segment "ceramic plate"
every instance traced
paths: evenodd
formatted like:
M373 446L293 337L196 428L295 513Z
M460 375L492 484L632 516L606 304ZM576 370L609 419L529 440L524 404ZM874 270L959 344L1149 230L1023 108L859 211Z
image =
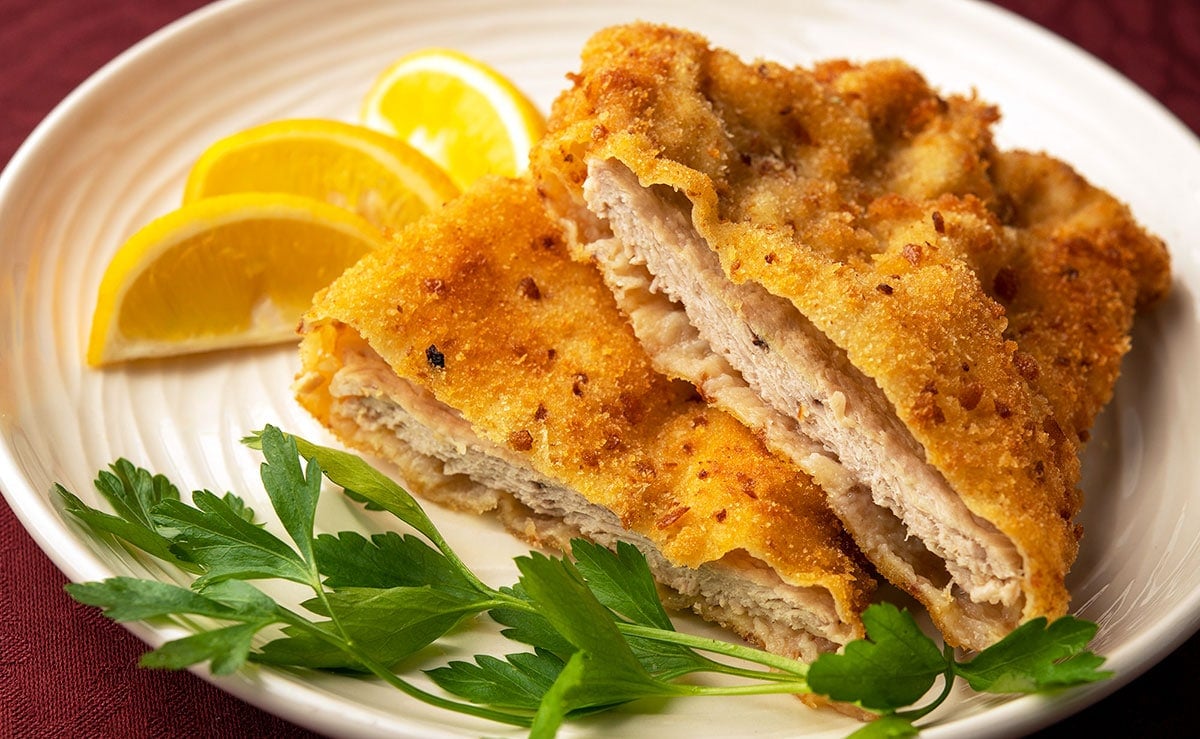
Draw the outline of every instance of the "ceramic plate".
M139 226L177 206L189 165L209 143L248 126L278 118L312 116L352 120L375 74L404 52L434 45L458 48L496 66L546 110L590 33L606 25L640 18L686 26L743 55L801 64L828 57L903 57L947 93L976 91L1004 112L996 134L1002 146L1050 150L1129 203L1139 218L1172 245L1176 283L1171 299L1141 320L1113 402L1099 423L1085 456L1086 538L1070 581L1076 614L1102 624L1095 645L1119 676L1110 682L1048 698L955 697L935 714L929 737L1009 735L1028 731L1098 699L1143 670L1196 630L1200 606L1200 492L1196 482L1200 397L1192 387L1200 356L1200 327L1194 302L1200 267L1188 237L1200 233L1200 146L1192 135L1133 85L1055 37L992 7L959 0L823 0L702 4L689 0L603 0L569 3L244 0L209 7L139 44L80 87L35 132L0 178L0 485L14 510L55 563L76 581L121 574L170 578L152 562L97 544L59 514L48 493L57 480L95 505L94 472L121 455L168 475L185 487L236 491L260 511L268 508L257 479L258 458L236 442L246 432L270 422L312 438L328 440L292 400L288 387L298 361L289 347L98 371L84 368L83 352L99 278L116 247ZM250 668L215 683L250 702L321 732L353 736L504 735L503 728L428 708L378 684L337 676ZM570 736L603 736L618 730L659 737L743 735L750 721L757 736L841 736L855 727L848 719L803 708L791 697L683 700L666 707L638 707L569 728ZM483 576L498 585L512 580L509 559L525 549L488 521L433 511L450 540ZM318 513L321 530L385 526L329 495ZM134 631L153 645L181 634L178 628L135 626ZM468 632L446 649L468 653L484 638Z

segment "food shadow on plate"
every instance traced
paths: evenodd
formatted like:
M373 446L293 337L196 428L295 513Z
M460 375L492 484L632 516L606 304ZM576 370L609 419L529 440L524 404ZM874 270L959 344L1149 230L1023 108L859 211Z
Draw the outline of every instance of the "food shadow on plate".
M1132 334L1132 349L1125 358L1112 401L1098 418L1083 454L1082 487L1085 502L1078 521L1084 529L1079 555L1066 582L1073 596L1071 611L1101 624L1097 647L1129 638L1137 628L1183 600L1184 594L1200 585L1200 579L1190 573L1200 570L1200 540L1181 541L1192 522L1187 470L1194 422L1186 412L1191 394L1183 371L1200 361L1200 329L1195 322L1196 300L1187 286L1176 282L1164 301L1137 319Z

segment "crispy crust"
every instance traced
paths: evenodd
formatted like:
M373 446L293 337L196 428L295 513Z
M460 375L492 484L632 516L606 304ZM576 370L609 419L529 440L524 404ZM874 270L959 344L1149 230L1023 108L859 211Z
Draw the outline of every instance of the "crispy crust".
M586 212L581 192L589 161L615 159L634 171L643 186L689 201L694 227L717 254L729 280L755 282L790 302L877 384L934 466L973 512L1013 539L1024 561L1025 617L1062 614L1069 603L1064 578L1076 555L1080 532L1073 521L1081 503L1078 453L1096 414L1111 395L1135 309L1161 297L1170 281L1164 244L1141 231L1122 205L1049 156L995 152L988 129L999 113L974 98L940 98L917 73L899 61L829 62L808 70L741 61L691 33L637 23L602 31L588 41L574 85L555 102L548 136L534 153L534 169L545 198L589 240L607 235L605 224Z
M771 454L753 434L728 416L699 402L692 387L656 375L595 270L568 259L563 233L544 209L530 182L492 179L402 233L393 249L367 256L319 296L304 322L307 379L298 397L318 419L330 424L328 381L337 358L318 336L340 323L349 325L402 378L422 388L466 418L476 432L550 478L565 483L591 501L616 512L626 528L649 538L672 563L690 568L729 557L753 556L791 585L824 587L833 595L839 616L861 632L860 614L875 585L814 482Z

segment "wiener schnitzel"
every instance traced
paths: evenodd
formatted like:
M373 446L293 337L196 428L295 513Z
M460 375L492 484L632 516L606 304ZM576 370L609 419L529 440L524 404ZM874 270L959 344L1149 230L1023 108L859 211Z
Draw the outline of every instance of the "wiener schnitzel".
M693 382L707 399L738 417L819 482L846 528L883 575L919 599L952 644L982 649L1028 618L1064 614L1070 599L1063 580L1078 551L1079 453L1096 415L1111 396L1135 311L1162 297L1170 281L1166 247L1139 227L1125 206L1046 154L997 151L990 133L999 111L974 97L941 96L913 69L900 61L828 62L806 69L741 60L688 32L644 23L605 29L587 42L571 87L555 102L546 139L534 150L533 167L543 198L586 246L661 371Z
M512 530L532 541L560 545L579 534L606 545L628 540L644 552L658 580L678 593L675 600L779 653L810 659L862 635L861 614L875 583L813 480L768 450L750 429L699 399L691 385L656 374L594 267L571 260L566 236L545 210L531 182L490 179L402 233L391 249L365 257L318 297L302 324L302 370L294 387L301 403L346 443L394 461L413 490L445 504L476 511L494 510Z

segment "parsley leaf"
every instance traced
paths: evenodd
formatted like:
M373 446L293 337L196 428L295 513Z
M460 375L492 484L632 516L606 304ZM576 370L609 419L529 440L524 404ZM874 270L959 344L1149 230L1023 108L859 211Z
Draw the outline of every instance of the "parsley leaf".
M208 585L200 589L200 594L212 600L236 609L246 618L252 618L260 614L264 618L270 614L278 614L280 610L278 604L270 597L257 588L248 583L236 580L227 580Z
M498 592L511 596L516 601L528 604L529 608L519 608L511 605L495 607L488 612L491 618L498 623L509 628L502 630L501 634L511 640L526 644L555 655L565 662L578 649L555 628L546 617L535 610L533 605L520 582L510 588L501 588Z
M336 616L340 627L348 637L385 664L391 665L423 648L448 632L465 618L483 612L494 602L469 591L438 590L428 586L383 589L361 588L348 588L329 593L321 600L311 600L304 603L305 608L322 615Z
M995 644L981 652L969 662L956 664L955 672L966 680L975 691L998 693L1028 693L1107 679L1113 673L1098 670L1104 659L1085 649L1098 630L1095 624L1067 616L1048 624L1044 617L1028 621Z
M146 667L180 669L206 661L211 662L210 670L217 675L231 674L244 664L250 652L253 637L265 624L238 624L201 632L168 642L141 657L140 664Z
M677 632L663 607L645 557L628 543L610 549L583 541L572 542L574 561L533 553L515 560L521 575L514 587L491 588L469 570L406 490L353 455L320 447L269 426L247 442L263 450L261 478L276 517L291 542L273 535L235 495L196 491L185 504L172 483L120 459L95 484L116 514L95 510L58 485L55 490L67 511L98 533L111 536L199 576L190 588L127 577L66 587L74 599L100 607L115 621L187 616L189 626L210 619L225 623L165 644L142 657L143 665L176 669L207 661L217 675L234 671L247 662L370 673L413 698L438 707L515 726L531 726L533 737L552 737L567 719L647 697L816 692L885 714L855 733L856 737L909 737L917 733L916 722L945 700L957 675L982 692L1030 692L1105 679L1101 658L1086 649L1096 625L1070 618L1032 621L970 661L960 662L923 634L909 614L887 604L871 605L862 616L868 637L807 665L745 646ZM424 670L444 693L432 694L395 674L405 663L432 658L438 652L428 647L483 611L502 626L502 636L534 648L500 658L484 654ZM313 535L322 477L342 487L351 498L397 515L420 535L344 533ZM298 611L285 608L246 581L273 577L309 587L313 594ZM677 679L694 672L720 673L738 684L688 684ZM896 712L921 698L941 675L945 680L942 693L925 707ZM265 627L282 624L282 635L255 650L254 642ZM745 661L726 664L711 655Z
M179 490L165 476L153 474L147 470L137 467L127 459L121 458L110 466L110 471L100 471L94 484L96 488L109 503L120 517L128 521L139 523L150 529L155 529L151 514L154 507L164 500L180 500Z
M842 654L822 654L811 666L808 672L808 682L812 689L837 701L856 702L867 708L888 711L910 705L922 697L932 686L937 677L951 668L941 649L920 630L910 614L886 603L870 605L862 615L868 638L847 644Z
M462 591L447 593L426 586L383 589L355 588L345 589L303 603L307 609L324 616L336 616L336 620L324 621L314 624L320 633L312 629L284 628L285 636L265 645L255 661L303 667L368 671L358 653L365 653L382 666L392 667L429 645L455 627L459 622L484 610L488 604L477 596L469 599L462 597ZM355 645L355 650L347 651L338 641L347 641Z
M194 573L201 570L196 565L181 558L171 548L170 540L151 527L91 508L75 495L60 485L55 485L55 493L63 502L64 510L80 521L86 524L96 533L110 535L134 547L187 571Z
M90 526L93 530L111 535L160 559L190 572L198 572L198 567L180 557L178 552L172 550L169 537L160 532L152 516L152 509L165 500L179 500L179 490L162 475L155 475L123 458L98 473L94 487L116 512L115 516L89 507L76 496L60 485L54 485L54 491L63 502L66 511Z
M583 688L586 681L587 669L587 656L582 652L576 652L566 663L554 682L544 694L530 729L529 739L553 739L573 706L578 702L576 696Z
M615 552L592 542L581 539L571 541L571 548L577 567L585 578L589 587L601 603L634 622L667 630L674 628L657 593L657 587L644 558L632 544L618 541Z
M312 540L316 508L322 479L320 467L315 460L309 460L307 468L303 471L298 461L298 452L295 438L284 434L272 425L263 430L261 447L265 460L260 469L261 478L276 514L306 562L312 562Z
M424 671L438 686L454 694L480 704L536 710L547 692L558 677L565 663L558 657L541 649L533 653L525 652L506 655L503 660L487 655L476 655L474 662L452 661L445 666Z
M249 507L245 503L242 499L228 492L221 499L229 508L233 512L245 521L261 526L261 523L256 523L254 511Z
M176 500L165 501L156 507L154 517L157 526L174 528L178 533L172 542L185 552L189 559L205 567L205 573L198 582L198 586L230 578L249 579L276 577L304 584L310 581L310 572L306 562L286 544L269 532L245 520L235 507L208 491L196 491L193 495L193 507Z
M918 736L920 732L910 719L894 714L887 714L879 717L865 724L847 737L847 739L905 739Z
M202 594L171 584L118 576L98 583L68 584L65 589L79 602L103 608L106 616L120 622L187 614L241 622L232 625L204 631L166 643L141 658L140 664L149 667L181 669L200 662L210 661L213 674L228 674L239 668L249 656L252 637L265 627L280 620L275 602L250 586L234 582L218 583Z
M470 590L474 586L445 556L415 536L398 534L394 532L373 535L369 539L356 532L341 532L336 535L322 534L314 541L314 553L326 585L331 588L356 587L384 588L423 585Z
M354 496L391 513L433 542L442 542L442 536L424 511L411 495L392 480L355 455L315 444L298 436L286 435L293 439L300 455L317 462L326 477L336 484L352 492ZM252 448L262 449L264 444L278 429L269 425L262 430L243 439L243 443Z
M674 632L674 627L658 595L656 584L644 557L633 545L626 542L618 542L614 551L587 540L575 539L570 544L577 567L585 579L588 587L602 604L634 623ZM660 679L672 679L693 672L720 669L718 664L698 654L689 647L626 634L626 638L633 653L648 672Z
M67 592L77 601L104 609L105 615L116 621L134 621L179 614L201 615L219 619L252 621L257 622L272 618L275 603L255 589L258 598L250 598L232 588L213 588L203 594L182 587L161 582L127 577L116 577L99 582L65 585Z
M570 562L536 553L516 559L521 575L520 582L535 607L562 636L581 652L583 676L581 683L568 693L573 708L614 704L651 696L679 695L684 693L673 684L657 680L642 666L617 628L609 612L588 588L579 572ZM567 663L577 658L573 654Z

